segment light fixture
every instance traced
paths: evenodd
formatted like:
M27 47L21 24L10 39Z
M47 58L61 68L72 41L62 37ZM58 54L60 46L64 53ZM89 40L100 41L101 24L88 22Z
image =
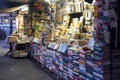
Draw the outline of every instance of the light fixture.
M28 11L28 6L23 8L22 7L21 11Z

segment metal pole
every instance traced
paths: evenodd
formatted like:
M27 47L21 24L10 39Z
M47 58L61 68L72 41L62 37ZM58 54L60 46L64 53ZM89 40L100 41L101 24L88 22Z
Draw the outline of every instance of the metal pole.
M12 17L12 13L10 13L10 19L9 17L10 21L10 28L9 26L10 30L10 34L12 34L13 30L13 26Z

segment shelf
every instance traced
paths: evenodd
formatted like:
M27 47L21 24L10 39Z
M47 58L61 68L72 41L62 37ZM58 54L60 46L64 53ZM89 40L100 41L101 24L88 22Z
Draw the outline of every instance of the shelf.
M83 12L77 12L73 13L70 13L57 15L57 17L59 17L65 15L82 15Z
M84 12L77 12L73 13L68 13L69 15L78 14L82 14Z
M83 3L91 5L93 3L85 2L78 1L76 2L67 2L64 4L68 5L66 4L71 5L82 3Z
M76 2L67 2L64 4L68 5L72 5L81 3L85 3L83 2L80 1Z

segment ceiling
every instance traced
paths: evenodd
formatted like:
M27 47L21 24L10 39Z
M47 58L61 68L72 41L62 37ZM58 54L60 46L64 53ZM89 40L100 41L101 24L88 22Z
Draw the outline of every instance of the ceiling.
M20 6L28 3L28 1L31 1L29 0L0 0L0 10L7 9L8 8Z
M0 0L0 13L9 13L20 9L22 5L25 5L31 2L36 1L34 0ZM45 2L45 0L36 0L38 1L44 5L45 6L49 5L47 4L49 3Z
M0 14L3 13L7 13L15 11L21 9L23 6L24 8L24 5L29 3L30 2L34 0L0 0Z
M33 0L0 0L0 2L16 2L23 3L27 3Z
M27 7L29 5L20 5L22 6L13 7L1 10L0 9L0 13L8 13L16 11L23 8Z
M35 1L36 0L0 0L0 2L10 2L23 3L27 3ZM46 0L38 0L36 1L44 2Z

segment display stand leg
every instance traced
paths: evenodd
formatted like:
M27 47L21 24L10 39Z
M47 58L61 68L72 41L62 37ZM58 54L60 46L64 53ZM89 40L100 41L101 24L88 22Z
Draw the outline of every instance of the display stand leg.
M4 55L7 56L10 52L12 55L13 46L12 48L12 43L9 43L10 47L10 50Z

